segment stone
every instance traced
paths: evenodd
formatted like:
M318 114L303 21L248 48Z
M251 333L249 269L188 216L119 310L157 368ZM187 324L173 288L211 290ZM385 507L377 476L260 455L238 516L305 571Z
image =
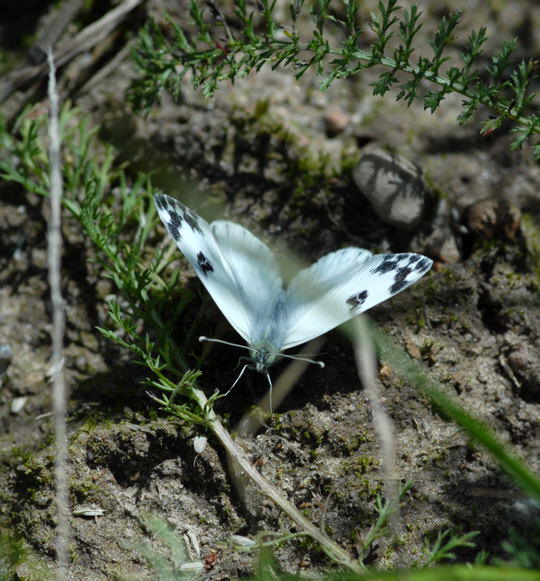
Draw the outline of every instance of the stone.
M350 117L345 110L338 105L329 105L324 112L324 122L326 135L329 137L334 137L343 132L350 123Z
M505 343L503 348L508 364L514 375L519 385L519 391L522 398L526 401L540 403L540 363L538 346L525 342L522 337L514 333L508 332L505 337Z
M519 231L521 220L521 212L519 208L506 199L499 199L487 198L478 201L470 205L465 209L463 221L469 233L481 239L492 239L496 237L502 237L506 239L513 240Z
M425 206L426 190L420 168L402 156L378 149L374 149L364 155L353 171L353 180L371 204L377 215L386 223L400 230L412 230L420 223Z

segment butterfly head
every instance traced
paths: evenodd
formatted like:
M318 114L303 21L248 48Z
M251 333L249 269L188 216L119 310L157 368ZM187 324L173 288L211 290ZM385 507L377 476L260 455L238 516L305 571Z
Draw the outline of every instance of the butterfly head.
M264 342L262 343L254 344L251 348L251 358L255 365L255 370L261 373L266 373L268 367L274 363L280 355L270 343Z

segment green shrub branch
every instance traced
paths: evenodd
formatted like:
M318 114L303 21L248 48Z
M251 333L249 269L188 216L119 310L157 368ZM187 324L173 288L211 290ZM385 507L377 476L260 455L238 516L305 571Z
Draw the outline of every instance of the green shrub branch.
M263 0L257 10L249 10L244 0L233 0L237 28L233 34L222 13L215 7L205 12L197 0L192 0L190 14L194 31L190 32L167 19L167 28L151 20L140 34L134 53L140 75L131 85L129 97L136 109L149 109L164 89L176 97L180 96L187 72L194 87L199 87L207 97L212 97L220 82L242 78L264 66L292 68L297 79L314 67L320 78L320 88L325 91L334 81L352 76L375 67L380 69L379 77L372 85L373 94L382 96L394 89L396 99L410 105L416 100L422 100L425 109L433 113L440 107L448 94L460 94L463 98L461 111L457 119L459 125L469 121L481 107L492 115L481 123L483 133L491 133L508 120L515 135L511 148L518 148L540 131L540 115L528 110L534 96L531 87L536 65L534 61L515 63L512 58L516 45L516 39L504 41L500 49L490 56L484 54L483 48L488 38L485 27L471 31L463 51L450 51L461 15L457 12L444 17L429 41L432 53L420 56L416 48L419 33L423 31L422 14L415 5L403 10L395 0L380 1L368 24L376 37L366 49L359 46L366 38L358 21L358 0L345 0L340 4L326 0L317 0L310 11L311 27L303 19L301 27L298 20L305 9L303 0L296 0L289 5L289 22L279 23L275 16L275 1ZM428 80L434 87L426 91L420 84ZM533 144L535 156L540 160L540 145ZM480 56L490 62L485 67L479 64ZM341 35L341 41L333 45L331 38Z

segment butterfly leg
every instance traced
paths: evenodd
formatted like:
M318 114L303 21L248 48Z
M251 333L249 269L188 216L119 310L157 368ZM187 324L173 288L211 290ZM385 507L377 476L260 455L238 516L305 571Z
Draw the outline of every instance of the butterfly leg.
M223 396L224 397L228 396L232 390L241 378L249 364L245 364L242 368L241 372L240 373L237 378L229 389Z
M267 370L266 371L266 375L269 385L269 411L271 416L273 414L272 397L272 391L273 387L271 379Z

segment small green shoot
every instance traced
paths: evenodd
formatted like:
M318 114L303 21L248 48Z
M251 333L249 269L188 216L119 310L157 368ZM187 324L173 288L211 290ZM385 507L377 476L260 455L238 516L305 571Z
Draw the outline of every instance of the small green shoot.
M466 547L471 548L475 547L475 543L470 540L478 535L479 531L472 531L459 536L452 535L450 530L438 533L434 544L430 547L426 541L425 547L428 559L426 565L431 565L442 562L446 560L455 560L457 557L453 551L457 548Z

